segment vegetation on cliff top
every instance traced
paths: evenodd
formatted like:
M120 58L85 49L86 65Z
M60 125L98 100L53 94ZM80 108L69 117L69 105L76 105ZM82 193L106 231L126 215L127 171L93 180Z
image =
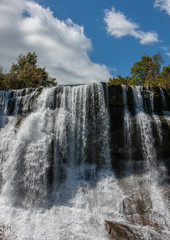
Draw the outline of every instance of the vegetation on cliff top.
M162 55L159 52L152 57L148 55L143 55L141 59L141 60L136 62L131 69L130 74L129 76L123 77L120 75L116 76L118 77L113 77L109 79L109 83L110 85L115 84L115 85L120 84L139 85L158 86L170 87L170 65L163 67L163 69L161 72L161 67L164 62Z
M18 89L30 87L32 88L39 87L44 86L42 87L52 86L56 85L56 79L50 77L45 68L41 68L37 66L37 56L35 52L31 53L30 51L27 55L20 54L17 60L17 64L13 63L9 72L10 73L3 73L3 69L1 67L0 70L0 90L14 89Z
M0 90L17 89L26 88L30 87L30 88L54 86L57 85L56 79L50 77L45 68L41 68L37 66L37 56L35 52L30 52L26 55L20 54L18 57L16 64L13 63L9 72L10 73L3 73L3 69L4 68L0 67ZM120 76L122 75L117 75L117 77L111 77L109 80L109 85L118 85L122 84L135 85L139 85L158 86L163 87L170 88L170 65L163 67L163 70L161 71L161 67L164 62L162 55L159 52L152 57L148 55L143 55L140 61L137 61L132 67L129 75L125 77Z

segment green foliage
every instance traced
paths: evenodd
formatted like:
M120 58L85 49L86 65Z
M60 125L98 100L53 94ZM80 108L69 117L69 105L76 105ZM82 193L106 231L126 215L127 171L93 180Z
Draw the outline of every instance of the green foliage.
M19 86L18 77L17 73L9 73L5 75L5 79L6 89L19 89L20 87Z
M155 54L152 58L152 62L154 73L154 75L156 75L160 73L160 71L161 67L164 62L162 55L159 53Z
M139 83L139 79L136 77L129 77L128 82L129 85L138 85Z
M128 77L125 77L125 78L120 75L117 75L117 77L113 77L109 79L109 85L114 85L127 84L128 82Z
M120 84L139 85L160 86L166 86L170 87L170 65L164 67L161 73L160 72L161 67L164 62L162 55L159 52L152 57L148 55L143 55L141 59L141 60L136 62L131 69L130 74L130 76L124 77L124 78L119 75L115 77L109 79L109 84Z
M34 51L33 53L29 52L28 54L27 52L27 55L20 54L18 57L18 62L19 63L15 64L13 62L10 72L14 73L12 72L18 72L24 70L25 66L26 65L30 66L34 66L36 67L37 60L37 56Z
M167 80L170 80L170 65L166 66L163 68L162 74L161 72L162 76L164 76L169 79Z
M159 52L152 57L148 55L146 55L142 56L141 61L136 62L131 69L131 73L130 71L131 77L131 78L136 80L134 81L139 83L137 84L141 84L148 85L153 84L153 81L154 83L156 77L160 72L161 65L164 63L162 56Z
M19 71L17 78L18 78L19 88L35 87L46 86L44 87L51 85L56 85L55 83L55 79L49 78L49 76L45 69L46 68L37 68L36 66L32 65L25 64L23 70Z
M166 66L165 66L162 71L159 77L160 78L159 83L160 86L170 87L170 65Z
M3 73L3 69L0 65L0 89L6 89L7 86L5 82L5 75Z
M8 74L3 74L1 70L0 71L0 89L18 89L30 87L32 88L37 87L43 86L44 87L50 86L54 86L57 84L55 78L51 78L47 72L45 68L41 68L37 67L37 56L34 51L33 53L30 52L25 55L20 54L18 57L17 64L12 64L10 71Z
M144 82L146 78L150 71L150 74L152 74L152 70L151 66L152 58L150 56L146 55L146 56L144 55L141 60L141 61L136 62L131 69L130 75L131 73L131 78L135 79L135 81L136 81L140 84L144 83Z

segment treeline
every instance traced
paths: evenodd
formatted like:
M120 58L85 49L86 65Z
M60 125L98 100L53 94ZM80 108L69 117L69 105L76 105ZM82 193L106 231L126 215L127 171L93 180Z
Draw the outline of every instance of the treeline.
M110 85L115 84L121 84L138 85L159 86L170 87L170 65L163 67L163 69L161 72L161 67L164 62L162 55L159 52L152 57L148 55L143 55L141 59L141 61L137 61L132 67L129 75L125 77L120 76L122 75L117 75L117 77L112 77L108 80Z
M17 89L26 88L30 87L30 88L54 86L57 85L56 79L49 76L45 68L41 68L37 66L37 56L35 52L30 52L26 55L20 54L18 57L16 65L13 63L8 73L3 73L3 69L4 68L0 67L0 90ZM117 75L117 77L111 77L109 80L109 85L116 84L142 85L155 86L159 86L170 87L170 65L163 67L161 72L161 67L164 62L162 55L159 52L152 57L148 55L143 55L140 61L137 61L132 67L129 75L125 77L120 76L122 75Z
M31 88L41 87L55 86L57 83L55 78L51 78L47 72L45 68L41 68L37 66L37 56L35 52L31 53L30 51L27 55L20 54L18 57L17 62L16 64L13 63L10 69L9 73L3 73L3 69L4 68L0 67L0 90L17 89L26 88L30 87Z

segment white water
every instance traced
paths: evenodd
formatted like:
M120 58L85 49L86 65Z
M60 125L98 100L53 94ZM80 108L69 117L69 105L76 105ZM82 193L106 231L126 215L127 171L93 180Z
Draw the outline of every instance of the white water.
M141 138L142 147L144 158L146 161L146 168L150 169L150 167L154 167L157 156L156 155L156 150L154 146L154 140L152 132L151 121L150 117L144 110L144 106L142 94L140 86L134 86L132 87L136 109L135 107L136 114L136 118L139 134Z
M32 91L28 90L23 94L22 90L14 92L13 110L10 108L11 104L10 92L2 92L0 96L3 108L0 115L0 138L4 139L0 143L0 185L1 189L0 202L0 225L5 224L3 239L36 240L100 240L109 239L104 224L104 220L122 222L137 228L142 239L161 239L168 239L168 220L169 216L161 192L157 183L157 173L155 169L156 153L151 128L151 120L143 110L141 90L139 86L133 88L136 104L136 118L141 138L147 173L137 176L131 176L127 178L117 179L111 167L109 132L109 115L106 101L107 95L104 91L102 84L88 84L90 85L72 87L68 86L46 89L40 94L39 90ZM125 108L124 113L127 143L131 146L131 116L127 104L125 87L123 88ZM164 230L160 233L156 232L153 226L143 226L140 222L142 218L137 214L143 214L140 208L144 209L146 215L153 224L158 223Z
M128 156L128 160L132 159L131 158L132 152L131 154L132 144L132 140L131 136L133 131L132 124L132 118L128 108L127 101L127 90L125 85L122 85L123 94L124 104L124 134L126 147L126 151Z
M160 87L161 100L163 108L163 111L164 117L166 120L169 126L170 126L170 111L168 111L168 109L165 96L163 91Z
M23 97L18 94L14 107L13 116L6 116L8 112L9 93L2 97L5 115L7 119L6 124L0 131L1 139L4 140L0 142L1 156L1 186L0 209L1 223L10 226L11 234L15 232L18 239L32 239L36 240L41 239L55 240L60 239L105 239L107 235L104 229L104 220L114 218L119 216L119 204L122 198L122 193L113 172L110 170L109 137L109 120L103 88L101 84L91 84L91 85L72 87L64 87L61 91L57 93L60 97L60 106L53 109L55 88L49 89L44 89L37 101L37 107L32 113L28 115L16 126L19 116L18 116L20 101L24 102L24 112L30 103L30 94ZM48 175L48 169L52 163L53 169L53 184L49 188ZM54 151L52 154L53 162L49 161L49 150L53 141ZM87 159L87 152L90 144L92 148L91 159ZM96 156L99 165L103 166L103 170L97 172ZM112 193L116 193L116 198ZM51 193L48 192L51 187ZM10 233L8 237L10 240ZM100 145L99 149L96 148Z
M165 202L163 198L162 192L158 184L159 178L160 177L158 171L156 164L157 158L156 149L154 145L152 128L151 124L151 120L149 115L145 113L144 108L144 104L142 96L142 88L139 86L133 86L132 88L134 96L134 100L136 105L136 118L137 124L139 128L139 132L141 139L143 154L145 163L145 167L148 172L148 174L144 176L144 177L148 191L149 189L150 198L152 202L152 209L151 211L166 217L167 220L169 217L169 212L167 211L167 207ZM157 130L158 128L160 133L160 127L158 121L157 122ZM153 105L151 104L152 109L153 109ZM163 172L165 169L162 168Z
M162 130L161 121L158 115L154 113L154 93L150 91L147 92L149 92L151 105L152 116L156 124L157 130L159 137L161 144L163 139L162 136Z

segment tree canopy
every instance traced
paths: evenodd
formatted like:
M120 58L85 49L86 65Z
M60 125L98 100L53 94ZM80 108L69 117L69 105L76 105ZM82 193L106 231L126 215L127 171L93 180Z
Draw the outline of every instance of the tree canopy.
M45 68L41 68L37 66L37 60L38 58L35 52L28 52L26 55L20 54L17 59L17 63L13 63L10 69L9 73L3 73L3 69L0 65L0 90L14 89L41 87L55 86L57 83L55 78L51 78ZM130 71L129 75L125 77L120 76L122 75L117 75L117 77L111 77L109 80L109 84L123 84L140 85L138 84L147 85L166 86L170 87L170 65L163 67L162 73L161 71L160 73L161 67L164 62L162 55L159 52L152 57L148 55L143 55L140 61L135 62L133 66Z
M31 87L31 88L43 86L43 87L52 86L56 85L56 79L50 77L45 68L41 68L37 66L37 56L35 52L31 53L32 52L28 52L27 55L20 54L18 57L17 62L16 64L13 63L10 70L8 74L3 74L2 68L0 68L0 89L17 89Z
M135 62L132 68L131 67L130 75L126 77L121 77L119 74L116 78L114 77L109 79L109 83L112 84L127 84L138 85L140 84L145 85L170 86L170 65L167 66L163 68L162 72L160 72L161 68L161 67L164 62L162 55L159 53L155 54L153 57L144 54L141 59L140 61Z

